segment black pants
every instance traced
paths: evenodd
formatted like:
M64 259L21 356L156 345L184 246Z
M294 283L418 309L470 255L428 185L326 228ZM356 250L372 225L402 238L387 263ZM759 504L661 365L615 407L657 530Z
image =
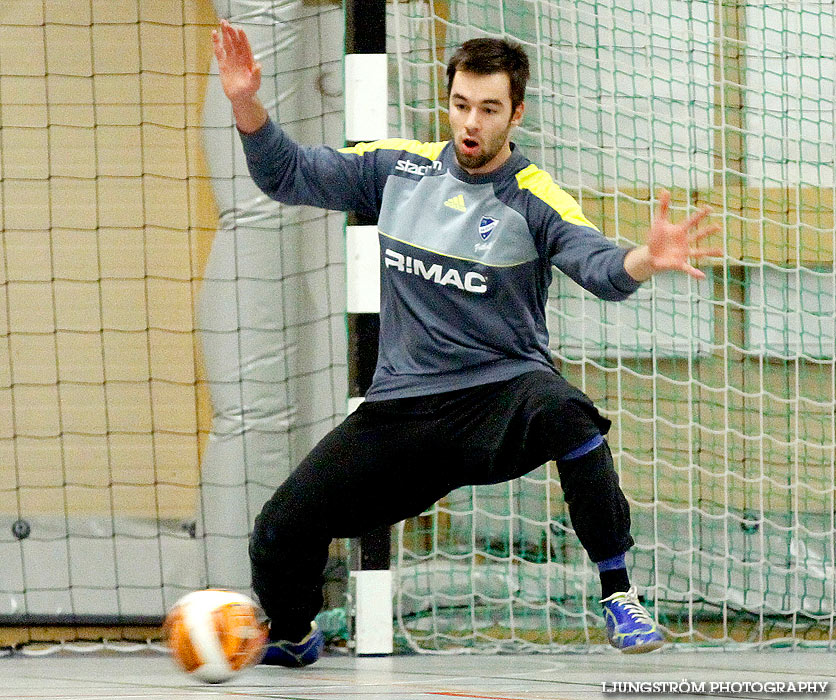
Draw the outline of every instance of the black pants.
M504 381L437 395L364 403L340 425L323 438L269 500L256 520L250 546L254 590L271 622L274 638L298 640L309 631L309 623L322 606L322 578L331 539L359 536L377 528L420 514L450 491L464 485L498 483L521 476L555 458L574 529L593 562L624 553L631 545L629 507L620 489L607 442L580 458L560 461L561 457L610 428L610 422L600 415L589 398L556 373L538 370Z

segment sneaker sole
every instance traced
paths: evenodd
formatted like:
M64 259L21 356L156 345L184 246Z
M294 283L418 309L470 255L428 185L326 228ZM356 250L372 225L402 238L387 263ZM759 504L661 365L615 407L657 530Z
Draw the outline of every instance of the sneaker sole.
M652 652L661 648L664 644L664 639L620 649L621 653L628 654L636 654Z

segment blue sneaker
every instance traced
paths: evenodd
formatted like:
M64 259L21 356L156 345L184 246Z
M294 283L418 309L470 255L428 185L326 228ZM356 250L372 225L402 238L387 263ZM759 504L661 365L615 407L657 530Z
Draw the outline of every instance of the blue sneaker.
M261 664L289 667L299 667L308 666L318 660L323 649L325 641L323 634L318 628L316 622L312 622L310 632L298 643L282 640L270 641L267 646Z
M631 587L628 592L617 592L601 601L604 611L607 635L611 645L624 653L641 653L653 651L663 646L664 639L657 625L639 601L635 587Z

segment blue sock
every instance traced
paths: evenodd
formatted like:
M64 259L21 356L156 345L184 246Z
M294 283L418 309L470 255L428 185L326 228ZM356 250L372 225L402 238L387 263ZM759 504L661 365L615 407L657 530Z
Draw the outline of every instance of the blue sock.
M627 572L624 553L615 556L596 563L599 571L602 593L602 598L607 598L617 592L624 592L628 591L630 587L629 576Z
M576 459L589 453L601 445L604 441L603 437L599 434L563 456L559 461L564 461Z
M626 568L625 557L625 553L621 554L596 563L599 571L600 572L617 569L621 569Z

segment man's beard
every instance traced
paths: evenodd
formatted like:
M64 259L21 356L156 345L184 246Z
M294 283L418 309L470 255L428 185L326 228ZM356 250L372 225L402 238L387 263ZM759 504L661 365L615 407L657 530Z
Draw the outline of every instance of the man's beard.
M509 119L509 124L502 134L492 140L487 142L483 142L481 152L476 155L471 155L465 154L460 151L458 142L454 139L453 145L457 160L460 166L465 169L474 170L481 168L492 160L497 155L504 145L510 132L511 127Z

